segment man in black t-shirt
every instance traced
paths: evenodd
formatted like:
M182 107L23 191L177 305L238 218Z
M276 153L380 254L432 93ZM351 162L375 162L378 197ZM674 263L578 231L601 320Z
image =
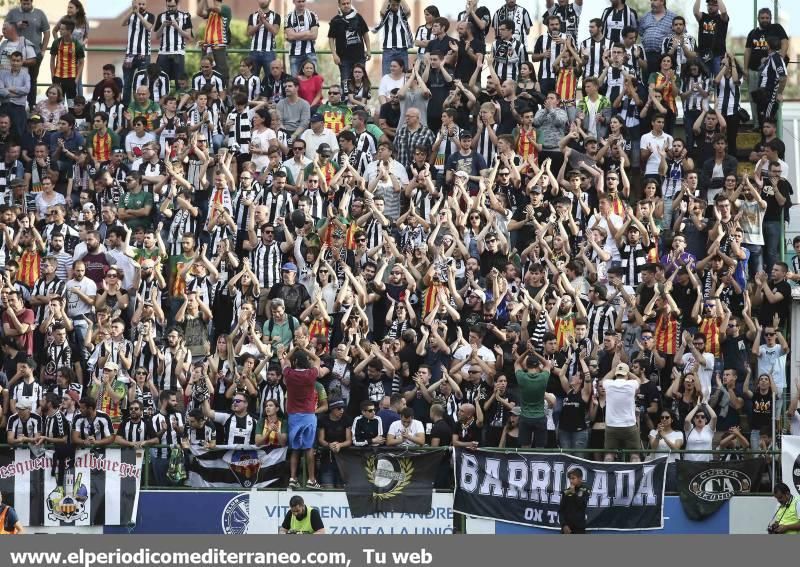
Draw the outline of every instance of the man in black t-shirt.
M761 298L759 321L762 326L772 326L773 318L776 314L779 319L778 330L784 334L787 330L789 322L791 302L791 288L786 278L788 271L788 265L783 262L776 262L772 267L770 280L763 271L756 274L755 280L759 289L756 296Z
M343 89L350 76L354 65L358 63L364 64L370 57L370 45L369 30L364 18L352 8L352 0L339 0L339 12L330 22L328 35L329 45L334 63L340 68L340 81Z
M706 64L713 78L719 73L721 60L726 51L726 41L729 18L726 7L723 0L707 0L707 12L701 12L700 5L702 0L695 0L693 12L699 26L698 33L698 54Z
M441 404L435 404L430 406L429 415L431 421L426 428L426 442L432 447L446 447L452 445L453 430L447 420L445 409ZM452 477L450 465L450 457L448 453L443 457L437 472L434 488L441 489L446 489L450 488L450 482Z
M320 482L323 488L336 488L341 487L343 483L336 464L335 455L342 449L350 446L352 442L351 421L344 413L346 403L342 400L331 400L328 406L329 410L328 414L318 418L318 443L320 447L327 450L320 451L321 462L319 476Z
M298 317L310 303L310 297L305 286L296 282L297 272L297 267L294 263L288 262L281 267L282 279L282 283L274 285L267 296L269 301L276 299L282 299L285 305L286 313L291 316Z
M299 495L295 495L290 499L289 504L290 509L287 513L279 529L279 533L284 534L325 534L325 528L320 516L319 511L315 508L305 505L303 498Z
M758 26L749 32L745 42L744 65L747 72L748 90L752 92L758 89L760 76L759 69L762 62L768 53L767 37L778 37L781 41L781 55L786 56L790 44L785 30L780 24L772 23L771 9L765 7L760 9L758 13ZM754 121L754 128L758 128L757 110L756 103L751 99L751 115Z

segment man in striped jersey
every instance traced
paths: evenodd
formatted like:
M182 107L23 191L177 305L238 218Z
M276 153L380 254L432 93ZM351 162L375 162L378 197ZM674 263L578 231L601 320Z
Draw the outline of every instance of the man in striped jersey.
M117 431L116 443L124 447L132 447L138 449L151 445L157 444L159 440L150 420L143 419L143 406L142 402L138 400L134 400L129 405L129 417L122 422Z
M382 75L390 74L390 63L396 59L403 61L403 68L407 69L409 65L408 52L412 45L413 37L408 22L411 13L411 9L405 0L386 0L380 11L381 21L371 32L376 33L383 32L382 57Z
M190 13L178 10L178 0L166 0L166 11L159 14L155 20L153 30L160 38L159 54L156 61L158 66L170 79L174 80L177 88L177 80L185 71L185 52L186 42L194 40Z
M514 38L515 27L512 20L505 20L498 25L498 36L492 48L493 67L498 77L502 81L509 80L516 81L519 74L519 67L526 57L524 44L518 40Z
M767 38L768 54L763 60L759 69L760 77L758 88L752 95L756 100L759 124L766 120L776 121L779 105L783 100L783 92L787 83L787 70L784 58L781 52L781 41L779 37L771 36Z
M285 30L285 37L289 42L290 73L293 77L298 75L302 63L307 60L317 65L317 58L315 46L319 30L319 19L317 14L306 8L306 0L293 0L295 9L287 15Z
M133 92L132 85L132 77L138 69L145 68L148 64L151 51L151 34L155 21L155 15L147 11L147 0L133 0L128 18L122 21L122 26L128 27L125 59L123 65L123 105L127 107L130 101Z
M583 77L599 77L605 65L604 60L607 51L611 50L611 41L605 37L602 19L595 18L589 21L589 29L590 37L580 43L580 53L584 66Z
M541 92L547 93L555 90L558 67L556 63L558 57L565 45L567 35L560 32L561 21L558 16L550 16L547 21L547 33L539 37L535 43L532 60L540 62L538 75L541 88Z
M12 446L20 445L30 443L35 443L37 437L40 437L43 430L43 421L40 415L32 411L34 406L31 402L26 400L17 404L16 408L16 412L9 417L7 425L7 441Z
M625 0L611 0L611 5L605 8L600 18L603 22L606 37L613 42L621 42L623 29L629 26L634 28L638 28L638 16L636 10L628 7Z
M209 56L204 56L200 62L200 70L192 76L191 83L192 90L199 91L208 85L216 87L219 92L225 90L225 80L222 74L218 71L214 69L214 59Z
M518 5L516 0L506 0L505 5L500 8L495 13L492 20L492 24L495 34L499 36L500 23L510 19L514 24L513 30L513 38L522 43L524 47L527 42L527 36L532 26L532 22L529 12L523 7Z
M578 45L578 34L579 20L582 10L583 0L575 0L573 3L568 0L546 0L547 7L543 19L543 23L547 24L549 16L558 16L561 22L561 32L572 36L574 45Z
M169 486L167 472L169 464L170 448L179 444L184 432L183 416L178 410L177 397L175 391L162 391L159 396L159 412L152 417L152 428L155 432L158 440L157 444L168 446L167 448L161 448L151 449L151 461L153 469L154 484L158 486Z
M56 393L52 392L46 395L42 402L42 413L44 417L42 433L36 436L35 444L39 446L46 444L55 446L53 471L57 472L58 483L62 485L67 464L67 460L73 456L74 452L69 445L71 433L71 424L66 417L60 410L62 400Z
M265 223L259 227L248 226L248 239L244 244L244 250L249 252L251 265L258 281L265 299L273 285L281 281L280 270L282 263L282 254L290 254L294 244L294 239L290 231L285 231L286 242L278 243L275 239L275 227L271 224ZM260 240L257 236L256 230L260 230Z
M97 410L97 399L87 396L80 400L79 405L80 414L74 419L72 434L72 444L77 447L84 447L88 448L111 445L115 440L115 431L110 418L107 413Z
M617 314L613 305L607 302L607 287L599 283L591 287L588 292L590 304L587 311L588 327L588 335L594 344L601 344L605 337L606 333L614 330Z
M251 51L249 56L253 63L253 72L258 78L263 73L266 78L271 64L275 59L276 38L281 26L281 16L270 9L271 0L258 0L259 9L251 14L248 19L247 35L252 38L250 47Z
M259 77L255 72L256 62L252 57L248 57L241 60L239 67L239 74L233 79L232 84L236 87L242 88L250 101L256 101L261 95L261 82Z

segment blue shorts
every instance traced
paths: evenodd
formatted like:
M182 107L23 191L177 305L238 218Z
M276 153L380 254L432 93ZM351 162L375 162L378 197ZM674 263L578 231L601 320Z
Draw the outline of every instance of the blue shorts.
M314 447L316 435L317 423L317 419L315 414L301 413L303 414L290 414L288 417L288 444L290 449L301 450L310 449Z

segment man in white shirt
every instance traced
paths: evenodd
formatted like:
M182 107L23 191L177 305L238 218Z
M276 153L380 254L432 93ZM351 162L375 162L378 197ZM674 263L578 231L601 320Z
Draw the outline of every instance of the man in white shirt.
M493 351L482 344L485 335L485 331L482 327L477 326L470 328L468 344L463 345L456 350L453 354L453 358L460 361L465 360L471 357L473 350L477 351L477 356L485 363L492 365L496 362L496 357Z
M640 155L644 170L645 176L658 176L662 156L661 152L665 151L672 146L673 140L672 136L664 132L665 119L664 115L656 113L651 120L652 131L642 136L640 142Z
M425 434L424 427L419 420L414 419L414 412L412 408L407 407L400 411L401 418L390 425L386 441L386 446L394 446L415 447L425 445Z
M696 333L693 338L686 330L682 335L682 342L675 355L674 362L683 367L683 375L690 373L696 374L700 383L703 399L706 400L710 397L711 390L712 378L714 370L714 357L711 353L705 352L706 338L703 333ZM684 352L687 348L690 352Z
M623 218L614 213L609 198L605 195L599 199L599 208L592 217L589 218L587 225L587 230L591 230L593 227L598 226L604 229L606 233L606 241L603 247L605 251L611 255L611 261L621 261L621 255L614 236L624 223Z
M324 117L320 114L316 113L310 117L310 128L304 131L300 137L306 144L306 150L305 155L310 156L316 155L318 147L323 144L328 144L334 153L339 150L337 138L333 131L325 127Z
M780 398L786 386L785 358L789 351L789 346L786 340L775 326L769 326L762 328L759 324L752 351L757 357L757 375L766 374L772 376L777 390L776 395ZM764 334L765 344L760 343L760 334Z
M637 376L630 372L629 365L620 362L602 381L602 385L606 393L606 411L605 448L606 452L605 461L614 461L614 451L621 449L634 450L641 450L641 442L636 413L636 395L639 389L639 381ZM630 462L639 462L640 458L638 454L630 453ZM613 371L613 380L611 377Z

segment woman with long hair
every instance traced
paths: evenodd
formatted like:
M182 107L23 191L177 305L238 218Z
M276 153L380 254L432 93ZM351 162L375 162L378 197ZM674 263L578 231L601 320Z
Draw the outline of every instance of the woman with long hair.
M80 0L68 0L66 16L75 22L75 28L72 34L72 38L78 41L85 47L87 46L89 33L89 27L84 6ZM58 20L54 26L52 32L53 38L58 37L59 28L62 20Z
M672 136L677 112L677 97L679 93L678 84L673 62L673 57L669 54L665 54L661 56L659 64L659 70L650 74L648 82L650 92L659 92L662 96L662 104L667 109L664 131Z
M359 106L366 107L371 97L371 83L363 63L357 63L353 65L350 76L346 82L345 87L348 103L352 106Z
M649 434L649 445L651 450L665 451L669 451L666 478L666 490L671 492L675 491L677 483L677 467L676 462L679 456L673 451L678 451L683 447L684 439L681 431L676 431L673 427L675 420L674 414L667 410L661 410L658 425ZM664 456L660 453L653 456L655 457Z
M687 373L683 378L677 369L673 368L673 380L665 395L667 399L673 398L673 410L678 414L679 420L676 425L684 423L686 417L702 397L701 391L697 377L694 373Z
M269 110L265 108L258 108L253 115L251 137L249 147L251 155L251 160L259 172L268 167L269 163L268 152L273 147L278 147L278 142L276 132L271 128L272 122L271 116Z
M323 78L317 71L315 63L311 60L306 60L301 64L299 73L297 77L299 83L298 92L298 96L307 101L312 108L312 110L320 104L322 100L322 96Z
M704 462L712 461L712 453L711 453L716 426L717 416L711 406L698 402L694 409L685 417L684 428L686 435L685 449L688 451L708 451L704 454L698 453L685 454L683 458L687 461Z

